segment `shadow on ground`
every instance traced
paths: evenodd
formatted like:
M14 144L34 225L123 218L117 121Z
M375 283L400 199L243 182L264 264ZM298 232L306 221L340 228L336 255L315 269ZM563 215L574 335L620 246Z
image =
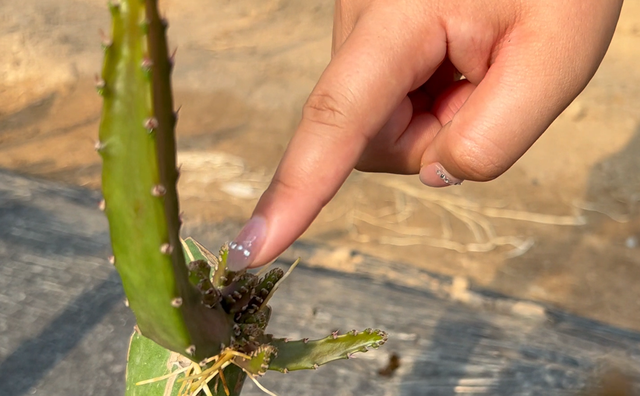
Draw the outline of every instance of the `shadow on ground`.
M640 289L636 286L640 275L640 216L638 204L640 197L640 128L623 149L598 163L591 170L585 197L574 204L584 209L585 226L571 227L562 233L556 232L546 237L539 236L535 246L524 255L506 261L488 288L497 288L511 295L528 295L546 302L551 295L557 300L563 301L562 306L571 311L586 315L597 312L599 319L636 330L640 326L637 313L640 309ZM545 291L533 289L535 284L545 285Z

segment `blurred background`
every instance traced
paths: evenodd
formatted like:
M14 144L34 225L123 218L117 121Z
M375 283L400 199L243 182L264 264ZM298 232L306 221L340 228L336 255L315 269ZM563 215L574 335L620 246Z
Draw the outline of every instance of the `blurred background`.
M640 31L640 0L626 1L613 42L600 69L588 87L526 155L500 179L487 183L464 183L461 187L439 190L424 188L414 176L353 173L336 198L329 204L302 239L347 252L354 250L387 260L471 281L474 285L511 296L550 304L568 312L640 332L640 211ZM163 9L170 22L170 46L177 49L174 85L176 107L181 107L178 128L179 161L183 171L179 189L186 223L191 227L223 225L234 231L249 217L261 193L265 189L300 118L301 107L330 57L333 2L288 0L211 0L205 3L189 0L163 0ZM0 3L0 167L56 182L99 190L101 160L93 150L100 114L101 100L94 90L94 77L100 71L102 58L99 30L109 31L109 17L104 0L26 0ZM333 264L340 268L339 254Z

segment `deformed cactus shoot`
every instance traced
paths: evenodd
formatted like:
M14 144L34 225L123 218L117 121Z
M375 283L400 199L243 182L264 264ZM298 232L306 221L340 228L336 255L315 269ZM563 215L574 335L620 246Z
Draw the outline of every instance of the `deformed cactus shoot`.
M173 62L168 53L166 35L167 24L158 14L157 0L124 0L109 3L112 19L111 38L103 40L105 56L102 74L96 85L104 100L97 150L103 159L102 187L105 201L100 205L108 217L113 253L113 262L120 275L129 304L137 319L137 330L132 337L127 366L127 395L239 395L245 378L255 379L269 369L283 372L314 368L334 360L348 358L351 354L380 346L386 341L386 334L378 330L353 331L343 335L333 334L318 341L277 339L265 332L271 313L267 303L286 275L280 268L273 269L260 276L245 271L231 272L226 267L227 250L223 248L217 257L191 238L181 240L177 188L175 122L170 77Z

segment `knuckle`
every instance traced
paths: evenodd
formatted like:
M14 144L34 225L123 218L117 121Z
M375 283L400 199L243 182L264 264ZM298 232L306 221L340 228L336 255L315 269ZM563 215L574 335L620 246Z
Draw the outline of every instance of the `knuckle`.
M355 170L362 172L373 172L380 171L379 162L370 156L371 155L363 154L354 167Z
M314 92L308 98L303 108L303 119L307 120L311 122L339 129L344 129L347 125L349 120L346 109L352 101L343 95L335 93L321 92Z
M312 201L313 206L324 207L329 201L331 197L326 197L321 194L308 193L313 190L308 181L313 179L310 177L303 177L310 175L302 173L294 177L281 177L276 174L272 180L269 189L279 196L293 196L304 197L305 200ZM299 172L304 170L298 169Z
M283 177L277 173L275 174L272 180L269 188L275 190L279 194L283 196L288 195L298 195L302 192L306 190L308 186L305 185L307 178L301 176L306 176L303 174L299 174L298 177ZM303 172L305 169L297 169L296 172Z
M450 152L451 158L457 169L464 173L465 179L477 181L489 181L494 179L501 175L508 168L508 164L505 164L503 151L492 143L488 143L494 147L484 147L473 140L468 138L463 138L452 147Z
M364 172L368 172L402 174L414 174L419 172L419 161L412 161L412 156L406 151L397 145L391 144L387 142L379 142L375 140L369 144L359 159L354 168L359 171Z

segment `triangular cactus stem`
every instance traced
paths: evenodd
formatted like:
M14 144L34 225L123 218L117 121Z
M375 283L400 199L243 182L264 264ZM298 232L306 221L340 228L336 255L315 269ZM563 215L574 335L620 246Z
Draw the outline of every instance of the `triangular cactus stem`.
M175 138L174 134L175 120L169 72L170 68L166 42L165 25L159 20L156 0L123 0L122 3L110 3L112 19L112 39L105 51L104 68L97 84L104 98L98 150L103 159L103 192L105 200L105 212L109 220L116 268L119 272L131 307L135 314L142 333L171 350L188 355L196 361L217 354L221 343L230 345L233 317L219 308L210 309L202 305L200 294L189 281L179 236L180 221L176 185L177 179Z

